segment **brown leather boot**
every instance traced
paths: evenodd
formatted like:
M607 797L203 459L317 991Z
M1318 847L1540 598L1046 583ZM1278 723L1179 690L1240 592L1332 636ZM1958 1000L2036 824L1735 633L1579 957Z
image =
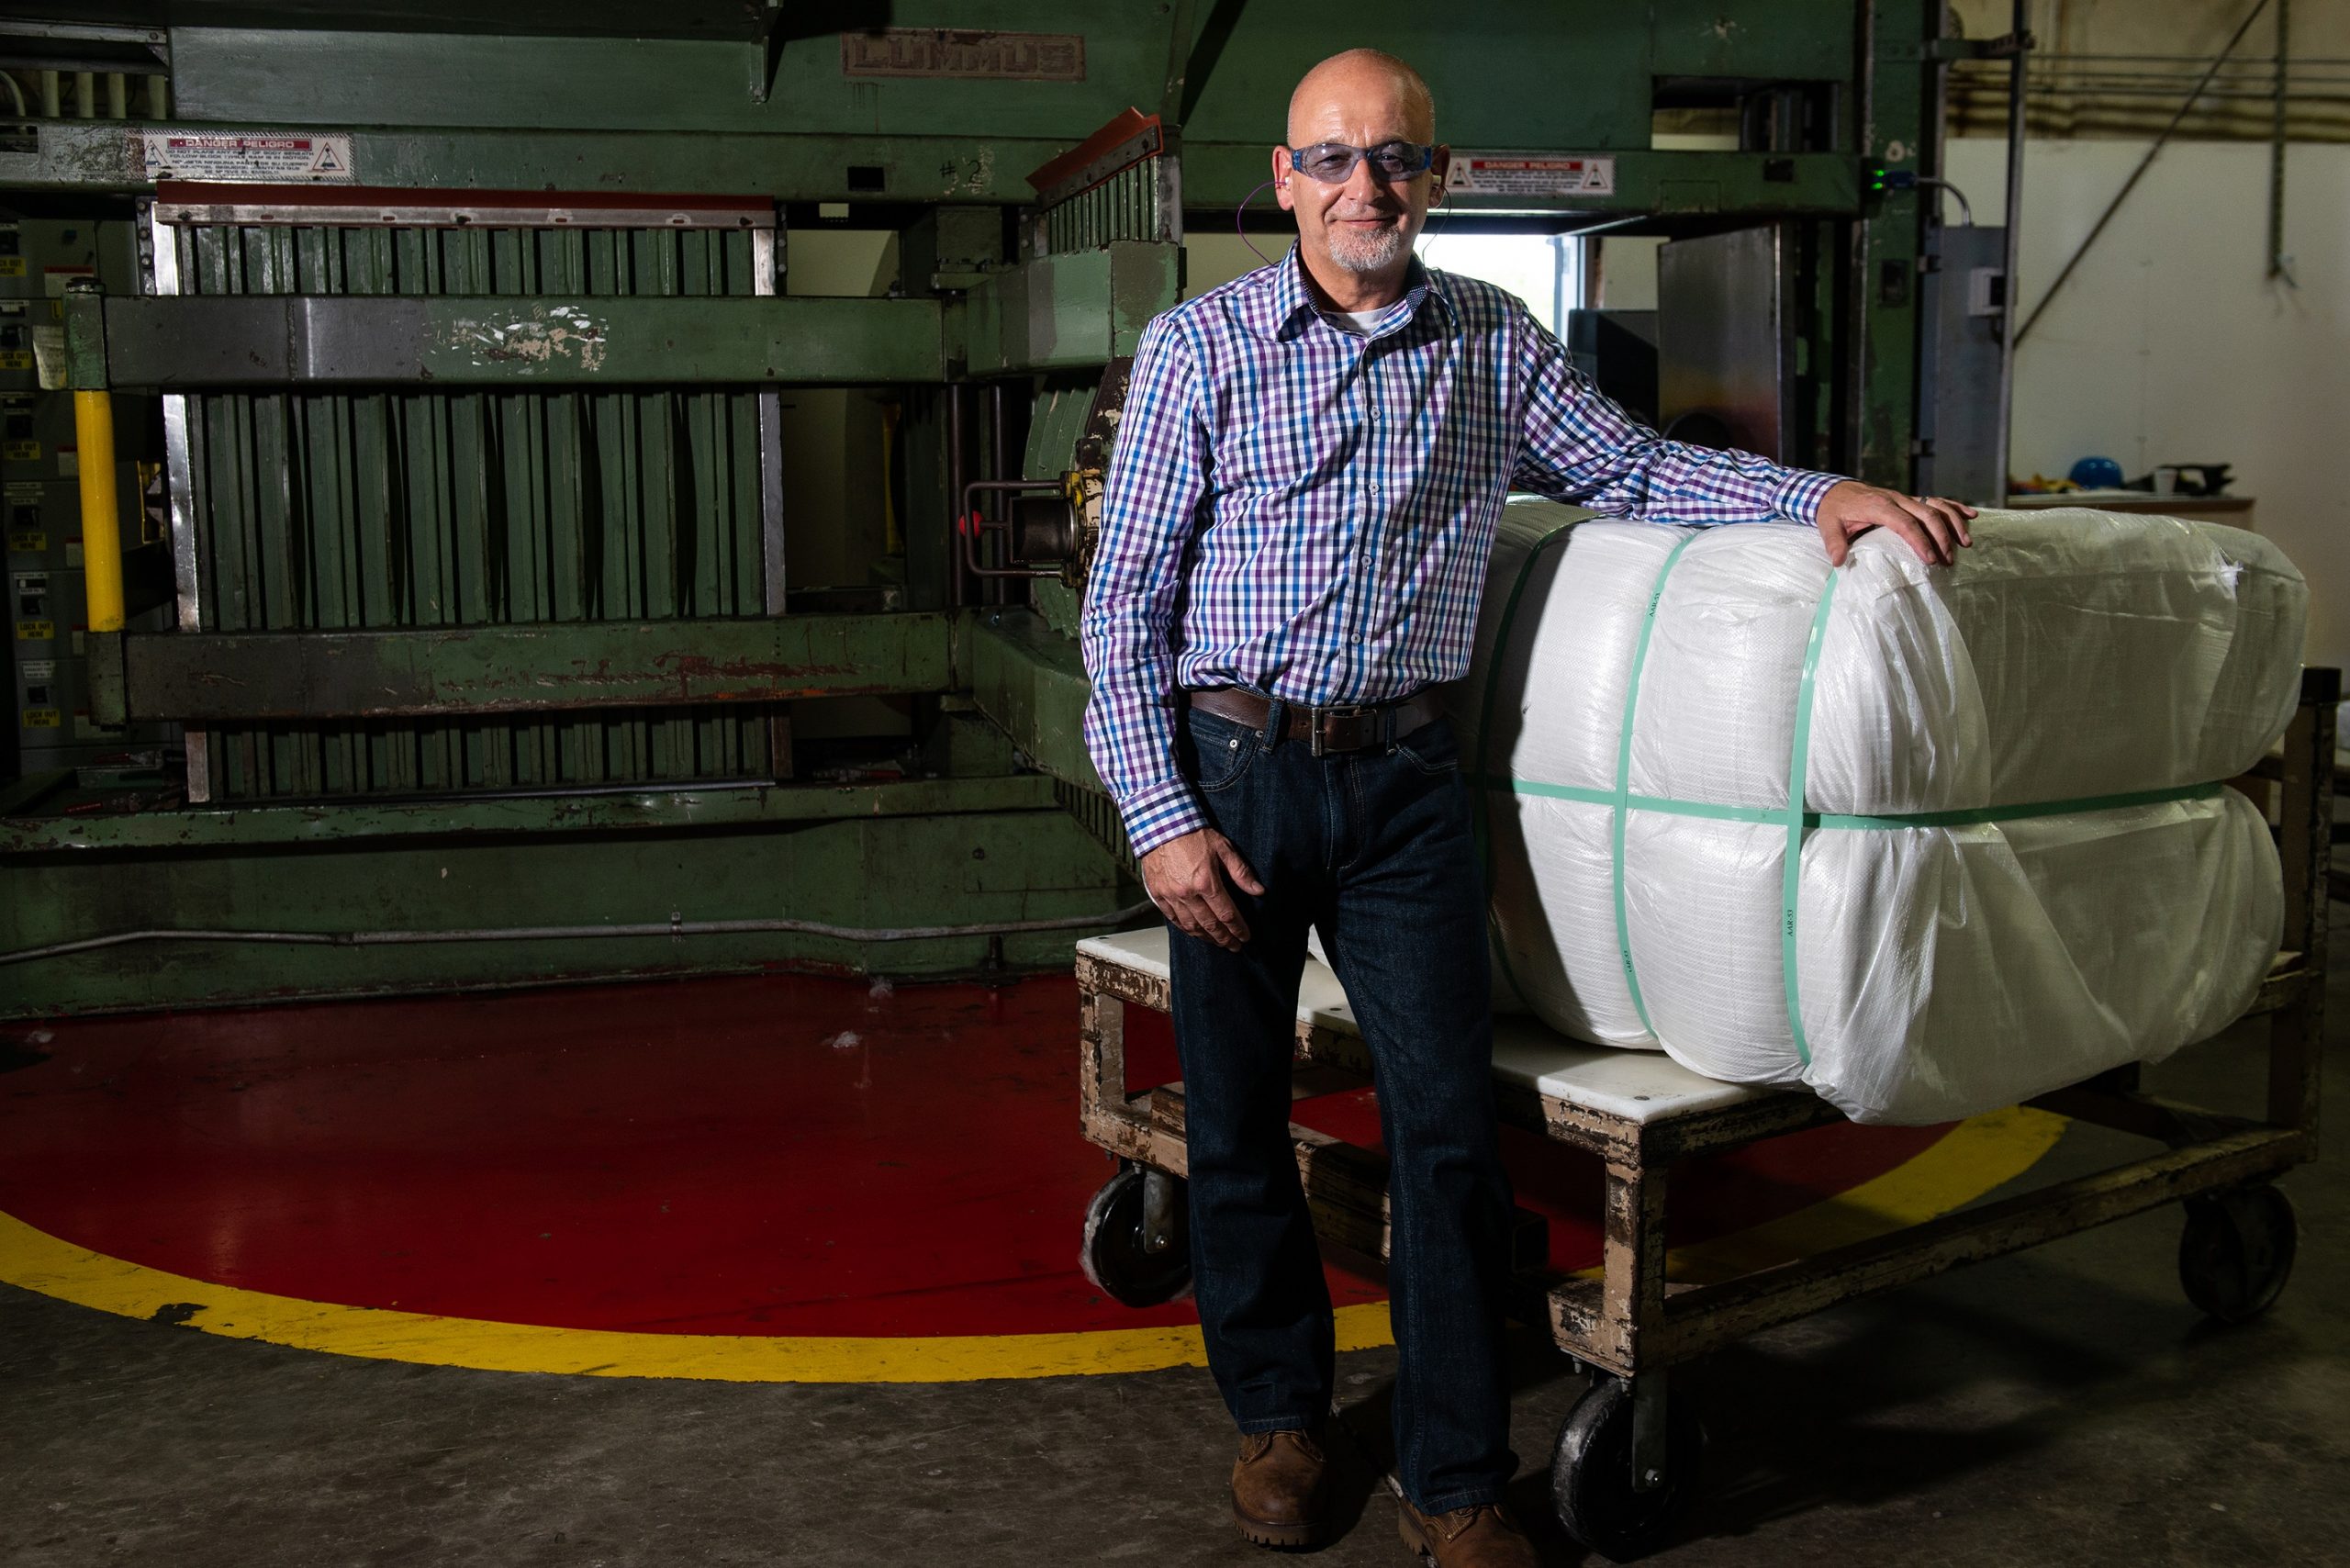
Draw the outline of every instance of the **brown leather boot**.
M1243 1435L1230 1481L1234 1520L1245 1538L1258 1545L1304 1548L1320 1543L1327 1528L1329 1506L1328 1466L1323 1450L1306 1434L1296 1429Z
M1482 1505L1454 1509L1434 1517L1423 1515L1406 1500L1399 1500L1399 1525L1404 1544L1439 1568L1539 1568L1531 1542L1499 1505Z

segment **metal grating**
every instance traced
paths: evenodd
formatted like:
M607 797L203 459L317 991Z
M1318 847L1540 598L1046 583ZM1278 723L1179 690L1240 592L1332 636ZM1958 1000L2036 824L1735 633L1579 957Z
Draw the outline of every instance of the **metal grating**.
M1045 209L1042 215L1046 253L1060 254L1099 248L1111 242L1125 241L1162 241L1180 237L1180 213L1173 208L1172 161L1153 156L1113 174L1096 185Z
M1028 243L1035 255L1059 254L1093 250L1119 241L1180 243L1182 238L1181 174L1176 133L1158 119L1128 109L1084 143L1030 175L1039 196Z
M780 608L780 512L771 456L774 394L758 390L443 393L406 386L367 395L199 395L173 399L167 416L183 627L226 631L416 627L755 615ZM773 291L773 230L736 226L636 228L350 226L242 221L164 223L155 225L157 290L207 294L745 295ZM778 707L744 704L435 722L412 719L266 725L209 732L191 746L192 780L214 800L280 799L739 778L770 775Z

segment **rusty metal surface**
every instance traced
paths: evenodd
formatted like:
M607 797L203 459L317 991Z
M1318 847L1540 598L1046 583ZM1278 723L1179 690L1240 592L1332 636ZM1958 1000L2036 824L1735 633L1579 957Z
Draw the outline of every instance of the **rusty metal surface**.
M250 295L109 297L105 301L103 353L106 381L118 386L166 389L417 386L478 387L533 384L681 386L852 385L945 380L941 304L935 299L553 296L520 297Z
M204 722L520 712L661 704L777 700L802 697L933 691L953 686L955 617L940 611L676 622L546 623L386 630L132 634L123 639L128 706L140 718Z
M690 788L657 785L605 791L554 791L492 798L466 797L400 801L354 801L185 807L181 810L31 815L42 791L23 801L0 798L0 857L59 853L137 855L146 851L357 844L384 839L439 839L610 833L670 833L690 829L772 827L840 820L962 815L1005 811L1048 811L1056 804L1049 779L1027 774L989 778L916 779L840 785L747 783ZM47 775L51 790L72 775Z

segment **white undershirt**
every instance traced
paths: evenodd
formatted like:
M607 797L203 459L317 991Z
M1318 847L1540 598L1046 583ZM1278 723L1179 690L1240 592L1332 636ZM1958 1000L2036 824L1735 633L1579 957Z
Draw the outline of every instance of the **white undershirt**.
M1363 336L1369 336L1387 312L1385 308L1360 312L1324 312L1325 318L1338 330Z

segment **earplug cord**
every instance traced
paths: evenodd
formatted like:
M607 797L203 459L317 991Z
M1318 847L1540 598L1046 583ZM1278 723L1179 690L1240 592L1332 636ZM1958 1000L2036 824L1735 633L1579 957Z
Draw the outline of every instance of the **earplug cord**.
M1247 207L1256 196L1276 182L1269 179L1253 189L1236 210L1236 232L1248 250L1263 263L1270 265L1273 260L1259 250L1249 239L1241 222Z

